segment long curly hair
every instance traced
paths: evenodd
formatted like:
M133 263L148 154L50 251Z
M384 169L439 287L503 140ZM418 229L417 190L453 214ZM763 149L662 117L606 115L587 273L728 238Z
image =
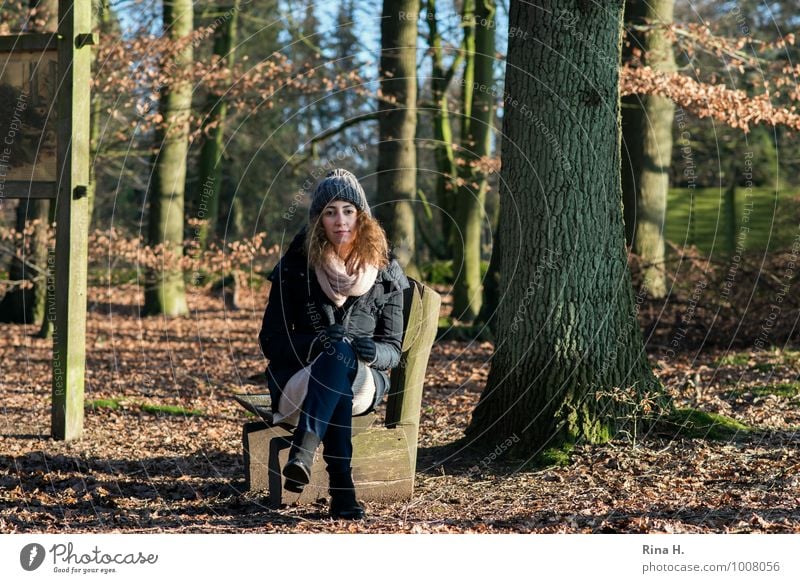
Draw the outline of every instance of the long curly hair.
M345 262L347 269L352 273L365 264L370 264L381 270L389 265L389 251L387 238L385 232L377 220L365 212L358 211L356 227L356 234L353 247ZM330 251L335 252L333 245L327 238L322 220L322 213L309 226L307 239L307 255L310 266L317 268L323 263L325 255Z

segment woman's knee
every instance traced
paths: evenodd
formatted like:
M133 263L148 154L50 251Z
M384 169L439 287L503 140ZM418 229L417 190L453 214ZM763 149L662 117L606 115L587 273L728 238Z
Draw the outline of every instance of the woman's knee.
M329 374L339 370L342 374L346 374L357 367L357 358L350 344L344 341L333 342L325 351L323 351L312 367L312 370L322 372L326 370Z
M356 357L352 347L349 342L343 340L336 342L331 342L326 345L325 350L320 354L320 359L324 359L337 362L347 362L349 359L354 362Z

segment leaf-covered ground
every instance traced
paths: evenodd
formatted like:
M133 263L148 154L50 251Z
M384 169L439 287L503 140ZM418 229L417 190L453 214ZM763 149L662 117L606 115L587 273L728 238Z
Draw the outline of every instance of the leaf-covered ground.
M85 433L83 439L68 444L50 439L50 341L33 338L31 327L3 324L0 345L4 372L0 386L0 532L698 532L800 532L800 382L800 352L725 353L718 351L650 355L657 372L679 405L730 416L753 428L722 442L664 434L638 435L634 446L628 441L575 448L569 465L542 469L499 461L491 452L456 447L488 373L491 344L448 341L435 345L426 380L415 495L410 502L368 505L368 521L352 524L330 520L323 504L269 509L265 496L244 491L240 428L249 417L230 397L235 392L257 392L261 389L248 379L264 368L256 342L265 292L245 296L242 311L224 311L220 299L200 294L191 296L192 316L175 320L139 317L137 288L91 289L88 329Z

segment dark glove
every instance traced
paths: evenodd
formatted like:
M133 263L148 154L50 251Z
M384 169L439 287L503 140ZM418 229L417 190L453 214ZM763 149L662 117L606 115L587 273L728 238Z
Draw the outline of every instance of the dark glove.
M359 359L368 363L373 362L376 357L377 352L376 349L376 344L371 337L357 337L352 340L352 346Z
M330 352L332 344L340 341L344 338L345 330L341 324L333 324L319 332L316 338L312 342L305 362L312 362L317 356L323 352Z
M340 342L344 338L345 334L345 327L341 324L333 324L324 329L321 335L322 342L330 341L331 342Z

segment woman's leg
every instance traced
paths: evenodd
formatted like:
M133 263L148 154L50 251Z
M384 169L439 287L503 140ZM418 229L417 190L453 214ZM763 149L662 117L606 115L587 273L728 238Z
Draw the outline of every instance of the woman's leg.
M335 408L328 424L326 433L323 438L324 452L323 456L326 462L329 475L342 474L349 474L351 469L352 449L352 392L349 399L341 398Z
M302 406L297 428L294 433L288 461L283 471L286 481L285 487L290 491L301 492L305 485L309 482L314 453L320 442L330 431L331 420L337 409L343 410L349 408L348 416L352 411L352 385L357 369L356 357L350 345L344 342L334 343L332 351L321 354L312 366L307 395ZM333 437L337 442L332 445L332 450L341 452L340 433L335 431ZM341 425L343 422L341 412L334 421L334 425ZM348 428L347 443L350 444L350 432ZM346 422L350 426L350 416Z
M353 376L349 378L348 389L345 394L341 395L330 417L323 437L324 455L329 476L329 491L331 498L330 512L333 518L354 519L363 519L365 515L363 507L359 504L356 498L351 466L353 449L352 442L352 413L353 401L352 384L357 366L354 353L352 360L354 367Z
M350 418L352 414L352 386L357 370L357 360L352 348L347 342L338 342L333 345L332 355L326 352L322 353L312 366L307 395L303 403L297 429L312 432L321 439L325 438L335 412L339 409L336 424L342 424L344 417L341 412L350 404L346 425L350 426Z

